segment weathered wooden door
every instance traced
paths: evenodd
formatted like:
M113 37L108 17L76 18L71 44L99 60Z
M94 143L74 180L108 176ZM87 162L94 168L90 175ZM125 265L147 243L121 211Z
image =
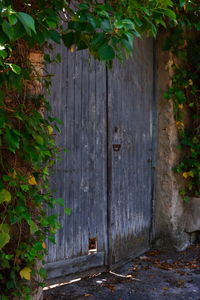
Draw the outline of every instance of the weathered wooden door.
M72 209L71 216L66 216L61 207L57 210L62 228L56 235L56 246L49 243L48 248L47 266L49 279L55 278L78 272L82 272L91 269L121 263L138 254L148 249L152 215L152 172L151 163L153 155L152 143L154 74L153 73L153 42L150 38L143 41L136 41L133 57L128 60L125 64L115 63L112 71L108 71L103 64L93 61L86 52L69 53L63 46L56 50L62 54L62 65L52 65L52 71L55 75L52 87L53 94L51 100L54 114L63 121L62 132L57 138L58 144L70 151L62 154L62 160L56 164L55 172L52 178L52 183L56 196L64 198L66 206Z
M154 105L153 100L154 86L153 41L149 39L144 40L136 40L134 53L132 57L122 65L118 61L114 64L112 72L108 72L108 146L108 161L109 167L108 171L109 181L109 234L109 252L111 265L120 263L129 258L137 255L146 250L149 246L149 239L152 217L152 176L153 142L152 137Z

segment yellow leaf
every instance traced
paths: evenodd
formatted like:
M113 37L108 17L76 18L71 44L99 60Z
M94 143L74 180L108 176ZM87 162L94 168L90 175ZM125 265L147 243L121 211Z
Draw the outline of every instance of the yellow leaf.
M47 129L49 135L52 135L53 133L53 128L50 126L48 126Z
M70 50L70 51L72 54L75 50L74 46L71 46L69 50Z
M45 250L46 249L46 245L43 241L42 246Z
M187 172L184 172L183 175L184 178L188 178L188 176L189 176Z
M183 109L183 104L179 104L178 107L179 109Z
M30 273L31 275L31 269L28 267L23 268L20 272L20 275L22 279L30 280L31 276Z
M12 174L12 178L15 179L17 174L15 170L14 170Z
M193 84L193 83L192 79L189 79L188 82L188 84L192 86Z
M37 183L34 176L30 176L28 180L28 183L31 185L37 185Z
M184 123L181 121L177 121L176 124L178 128L178 129L182 129L184 127Z
M14 179L15 179L17 174L15 170L14 169L13 173L9 173L8 175L12 177Z

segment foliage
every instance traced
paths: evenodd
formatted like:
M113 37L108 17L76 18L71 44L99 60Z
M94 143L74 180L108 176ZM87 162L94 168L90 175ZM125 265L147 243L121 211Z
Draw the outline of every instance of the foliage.
M167 93L166 97L174 100L174 109L177 127L179 132L180 140L180 144L179 148L182 150L183 156L179 164L173 169L177 172L185 179L185 187L180 188L180 193L185 201L189 200L188 196L200 197L200 85L199 81L200 75L200 59L199 55L200 49L200 2L192 0L194 1L180 1L180 10L177 16L179 26L171 29L170 37L165 41L165 49L173 52L177 58L177 62L174 63L174 75L172 79L172 86Z
M54 235L59 226L56 216L48 215L46 207L52 207L57 204L64 206L63 200L52 197L49 187L49 170L60 153L54 142L53 135L58 128L56 124L59 120L51 117L42 115L41 110L49 110L50 106L41 88L48 89L50 84L49 80L51 76L45 73L43 77L29 58L31 53L44 51L51 48L50 41L60 43L62 39L64 43L71 51L88 49L95 58L104 61L109 67L117 56L121 61L124 55L131 54L133 47L133 39L145 33L149 35L155 36L159 25L166 27L166 20L170 19L175 24L175 17L170 0L146 0L108 1L104 2L89 0L81 1L76 4L63 0L20 0L0 0L0 7L0 162L1 168L0 183L0 287L2 300L11 299L21 296L25 299L30 299L31 291L38 284L35 280L35 264L37 260L44 261L44 256L47 252L45 242L47 235L49 240L54 242ZM48 64L53 60L59 61L59 56L45 54L44 58ZM45 271L42 267L38 272L42 277ZM63 207L67 215L71 210ZM31 284L27 283L31 280Z

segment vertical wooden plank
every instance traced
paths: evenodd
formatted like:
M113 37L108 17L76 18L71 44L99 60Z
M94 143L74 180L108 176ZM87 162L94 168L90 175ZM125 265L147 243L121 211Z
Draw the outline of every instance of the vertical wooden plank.
M122 65L118 62L115 62L112 72L109 72L109 116L110 120L109 137L109 151L111 152L112 162L111 170L112 174L111 186L110 223L110 248L111 264L116 264L128 259L132 256L137 255L145 250L149 247L149 238L151 223L151 209L152 203L151 194L152 184L151 179L152 173L150 161L151 160L152 134L152 121L151 114L153 99L153 88L154 84L153 67L153 39L145 39L144 41L136 40L133 55L134 56Z

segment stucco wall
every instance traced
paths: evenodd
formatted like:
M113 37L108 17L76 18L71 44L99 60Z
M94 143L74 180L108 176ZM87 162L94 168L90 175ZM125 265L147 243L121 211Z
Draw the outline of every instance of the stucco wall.
M178 176L173 172L172 167L179 161L180 154L176 147L178 144L178 134L174 117L172 101L164 99L164 94L170 86L170 79L173 73L172 66L173 62L173 58L172 54L162 50L163 41L165 37L164 35L160 35L157 42L157 85L156 89L157 101L157 150L156 167L155 212L155 241L157 245L173 246L178 250L183 250L190 244L188 234L184 232L184 204L182 199L179 194L179 185L180 185Z

